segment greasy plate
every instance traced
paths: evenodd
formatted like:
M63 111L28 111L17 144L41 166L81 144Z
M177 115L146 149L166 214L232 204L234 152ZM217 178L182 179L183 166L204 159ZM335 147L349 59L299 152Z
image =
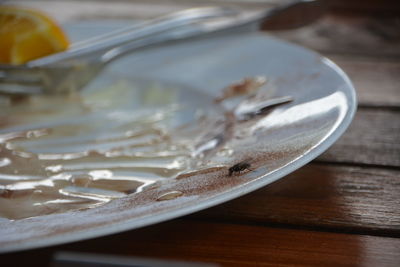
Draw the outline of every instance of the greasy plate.
M294 101L257 115L234 119L224 129L228 129L229 135L218 147L217 151L199 159L204 165L179 172L171 179L166 179L151 186L89 209L82 209L12 220L0 218L0 250L5 252L52 245L96 237L153 224L207 208L243 195L279 179L299 168L319 155L335 142L350 124L356 108L355 92L349 79L334 63L309 50L277 40L261 33L224 36L217 38L183 43L133 54L114 63L86 90L82 92L82 99L88 99L98 108L95 97L89 97L97 87L107 88L108 84L118 81L137 87L158 87L152 91L157 95L163 94L163 88L180 87L173 95L177 105L182 104L189 108L179 109L175 113L178 122L173 121L174 126L181 127L186 123L196 123L196 109L208 113L210 123L218 123L219 116L225 116L232 106L215 107L214 99L221 96L223 88L246 77L262 76L267 78L267 84L260 89L264 98L291 96ZM71 34L77 38L100 32L107 28L98 25L77 24L70 28ZM110 98L113 105L130 104L126 99L133 96L124 91L120 95L118 89L100 98ZM112 114L111 120L103 122L111 127L101 127L100 131L111 130L114 116L126 118L126 111L130 110L134 117L135 105ZM242 161L249 165L240 172L229 173L229 168ZM62 116L61 124L77 120L84 124L89 122L71 113L68 121ZM88 119L96 121L111 114L99 112ZM39 146L38 150L52 153L51 148ZM259 97L249 97L246 102L259 101ZM63 109L62 102L50 101L58 105ZM2 130L7 131L7 123L3 123ZM18 145L31 145L29 140ZM172 94L166 93L162 98L169 98ZM40 123L48 124L46 116ZM78 161L81 168L87 163ZM77 148L63 147L67 151ZM183 134L181 138L191 139ZM159 100L151 102L156 105ZM196 166L193 161L190 166Z

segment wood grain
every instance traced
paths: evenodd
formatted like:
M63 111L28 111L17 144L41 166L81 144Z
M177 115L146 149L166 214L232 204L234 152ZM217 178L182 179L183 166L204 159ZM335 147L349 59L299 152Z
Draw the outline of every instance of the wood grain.
M400 10L400 6L398 0L339 0L329 0L331 8L337 12L344 12L348 11L361 13L380 14L389 14L396 15Z
M247 195L229 202L192 215L192 218L225 221L236 221L244 223L300 226L308 228L314 228L350 232L368 233L400 236L400 170L390 170L360 167L350 167L322 164L310 164L274 183Z
M397 21L398 17L386 17L366 16L362 15L358 16L354 16L354 14L346 15L327 15L317 22L304 28L289 31L273 32L273 34L279 37L318 51L325 55L367 56L371 57L388 58L399 58L400 54L400 25Z
M365 109L360 108L357 113L352 123L349 128L341 138L326 152L316 159L323 162L350 163L353 164L365 164L398 167L400 166L400 111L387 110L383 109Z
M330 233L289 229L282 229L258 226L196 222L188 220L175 220L169 222L120 234L52 248L19 253L17 258L12 254L1 257L2 266L15 266L40 261L44 263L54 251L78 251L159 258L218 263L223 266L348 266L399 266L400 239L373 236ZM7 265L12 261L14 265Z
M345 71L352 81L356 90L359 106L380 107L384 106L389 107L400 107L400 62L386 59L382 59L359 57L348 57L344 56L330 55L329 58Z

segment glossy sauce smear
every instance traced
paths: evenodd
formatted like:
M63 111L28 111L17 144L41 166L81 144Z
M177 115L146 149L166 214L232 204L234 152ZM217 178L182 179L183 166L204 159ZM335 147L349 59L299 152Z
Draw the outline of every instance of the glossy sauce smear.
M175 178L189 169L194 169L204 167L207 156L221 143L227 129L227 121L223 109L216 105L210 97L189 88L173 84L158 84L154 82L118 79L102 82L100 88L96 84L79 94L70 96L37 96L16 101L6 97L0 97L0 217L11 219L18 219L41 215L95 207L124 196L144 190L160 182Z

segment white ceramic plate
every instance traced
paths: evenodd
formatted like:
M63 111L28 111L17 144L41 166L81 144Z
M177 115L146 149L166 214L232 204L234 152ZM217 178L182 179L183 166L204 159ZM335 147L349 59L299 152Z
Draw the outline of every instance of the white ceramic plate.
M229 134L214 152L192 161L176 171L172 165L183 160L175 158L181 151L173 146L167 146L165 151L172 159L161 172L153 171L157 182L130 194L117 194L115 199L89 209L73 210L13 220L2 218L0 222L0 250L6 252L53 245L111 234L160 222L198 211L238 197L275 181L294 171L318 156L335 142L343 133L350 123L356 110L356 99L354 89L346 74L331 61L307 49L278 40L261 33L251 33L183 43L133 54L114 63L76 99L65 101L58 99L39 99L29 102L27 110L16 109L1 126L0 133L3 138L0 157L4 166L0 168L1 176L5 177L7 158L6 152L15 148L22 162L11 176L14 180L32 173L35 164L29 155L47 155L46 167L43 174L46 182L54 182L62 176L69 184L74 174L82 175L82 169L97 170L90 178L118 174L120 180L140 176L139 182L147 183L142 170L154 163L153 158L144 160L139 167L124 158L124 165L119 172L112 169L113 155L98 152L111 151L106 144L96 141L112 137L113 130L131 123L136 126L142 115L152 120L157 108L173 109L172 119L166 119L169 130L184 127L186 122L193 126L198 122L200 109L206 117L207 127L194 128L193 139L189 132L169 133L168 140L183 147L184 153L190 152L190 143L196 143L198 131L205 129L210 132L208 141L218 141L218 125L225 125L221 131L229 130ZM216 105L213 100L220 95L223 88L246 77L262 76L267 78L268 83L256 92L257 96L246 100L250 103L272 97L291 96L294 101L265 113L240 121L236 119L227 126L222 122L229 105ZM91 24L81 23L69 26L69 33L75 38L97 34L114 27L119 23ZM77 156L71 164L59 165L49 163L59 151L76 155L83 151L96 151L89 158ZM250 164L249 169L229 176L229 168L244 160ZM4 140L4 136L15 131L25 132L24 138ZM136 108L146 102L145 112L139 114ZM41 141L42 135L49 135L51 140ZM68 184L62 184L58 190L67 190ZM90 107L89 112L79 104L84 103ZM54 127L54 132L40 131ZM136 127L132 126L131 136L135 134ZM6 190L2 190L2 198L6 197ZM197 167L197 160L202 163Z

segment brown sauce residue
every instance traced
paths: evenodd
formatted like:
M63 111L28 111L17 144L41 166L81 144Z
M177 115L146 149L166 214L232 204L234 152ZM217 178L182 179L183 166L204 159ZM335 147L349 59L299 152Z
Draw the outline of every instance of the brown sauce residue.
M266 78L262 77L247 77L238 82L232 84L228 86L222 90L222 95L216 98L215 101L218 103L223 101L226 99L242 95L253 93L257 90L267 82Z

